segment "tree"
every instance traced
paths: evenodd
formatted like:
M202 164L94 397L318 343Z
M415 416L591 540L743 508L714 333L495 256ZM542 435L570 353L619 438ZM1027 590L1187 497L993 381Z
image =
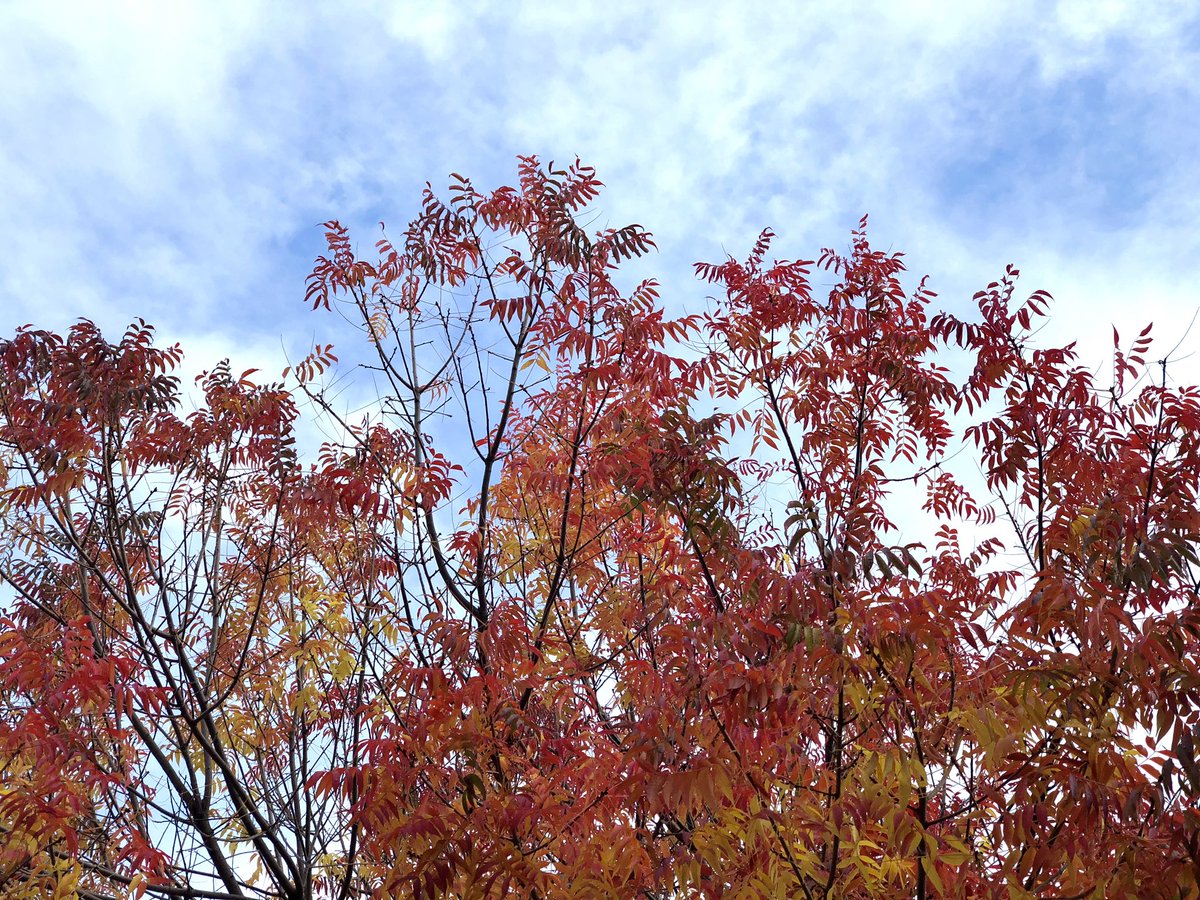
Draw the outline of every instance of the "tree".
M0 345L0 610L0 892L9 897L541 897L1200 896L1198 735L1200 390L1168 386L1165 362L1148 365L1149 331L1115 349L1111 385L1079 366L1074 349L1035 346L1048 294L1017 301L1015 268L976 296L977 315L932 311L933 291L902 287L903 258L871 249L863 220L846 255L824 250L817 262L766 261L773 235L765 230L746 260L696 265L715 294L707 312L669 319L654 281L623 289L619 265L655 246L640 226L589 233L579 221L601 186L592 169L520 159L518 185L485 193L453 175L448 202L426 190L421 210L396 246L383 236L371 261L356 255L346 228L331 221L306 294L314 308L339 308L360 325L378 400L361 420L342 413L321 378L336 360L327 343L271 385L223 365L201 377L199 410L182 413L175 347L158 349L143 322L112 344L88 321L61 335L25 328ZM302 404L316 408L335 435L305 464L293 430ZM814 265L838 282L826 293L812 290ZM934 527L915 536L914 495Z

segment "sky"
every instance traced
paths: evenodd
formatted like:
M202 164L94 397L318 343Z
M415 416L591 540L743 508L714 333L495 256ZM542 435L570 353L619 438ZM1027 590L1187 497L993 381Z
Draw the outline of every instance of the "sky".
M1044 288L1057 298L1047 343L1079 340L1085 360L1104 365L1114 324L1129 338L1152 320L1173 380L1200 383L1200 323L1187 333L1200 299L1200 15L1190 2L1025 2L649 3L80 3L13 0L0 6L0 204L7 232L0 262L0 336L26 323L58 330L85 316L116 336L136 316L155 324L165 342L180 341L195 367L231 356L235 370L256 366L275 374L334 327L304 304L304 278L323 245L320 223L334 217L351 226L362 249L373 245L381 219L399 227L414 215L424 182L443 187L450 171L466 173L481 188L513 182L517 154L592 164L609 187L599 202L597 226L640 223L655 233L661 253L649 263L673 312L702 311L707 289L691 276L691 262L744 256L760 229L771 226L780 258L814 258L825 245L844 249L861 214L870 214L873 244L906 252L914 280L926 273L942 304L958 312L1011 261L1022 270L1021 292Z

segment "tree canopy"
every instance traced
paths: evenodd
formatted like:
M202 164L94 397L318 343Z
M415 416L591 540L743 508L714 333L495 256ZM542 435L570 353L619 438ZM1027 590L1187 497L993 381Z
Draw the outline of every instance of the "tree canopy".
M61 334L24 327L0 347L0 896L37 898L684 897L1198 897L1199 893L1200 562L1200 389L1170 384L1145 332L1114 345L1111 375L1095 376L1069 347L1039 345L1049 294L1019 294L1014 267L966 302L942 310L926 283L905 287L902 255L872 249L863 219L846 252L822 251L814 261L772 261L770 230L741 258L696 265L704 309L670 317L654 281L625 285L620 265L655 248L641 226L590 232L584 223L601 186L592 168L520 159L517 185L484 192L455 174L445 200L427 189L415 220L365 259L335 220L306 287L309 306L342 312L361 327L361 347L335 349L374 391L369 411L346 415L324 381L337 360L328 342L274 381L221 364L198 380L197 409L187 412L175 371L183 356L139 321L113 342L85 320ZM301 408L321 417L333 436L310 457L296 441Z

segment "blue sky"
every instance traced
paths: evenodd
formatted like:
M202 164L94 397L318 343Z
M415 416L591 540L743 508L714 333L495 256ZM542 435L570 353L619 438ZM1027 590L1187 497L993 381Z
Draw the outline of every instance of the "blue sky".
M422 184L461 170L483 187L512 181L517 153L592 163L608 185L597 224L641 223L656 233L662 252L648 267L663 280L672 310L702 309L706 289L691 278L690 262L744 254L761 227L773 227L780 257L814 256L822 246L844 247L860 214L870 213L875 243L907 251L914 276L927 273L944 303L960 308L1011 261L1024 270L1023 289L1046 288L1057 297L1052 340L1078 339L1097 365L1111 345L1110 323L1131 336L1153 319L1165 354L1182 335L1200 302L1200 17L1193 3L1092 1L1056 3L794 3L754 11L748 3L432 3L9 3L0 8L0 207L5 213L5 252L0 255L0 335L26 322L57 329L84 315L116 333L135 316L144 317L203 366L223 356L273 373L333 327L303 304L303 280L322 243L318 223L333 216L353 226L362 247L371 247L381 218L399 227L414 213ZM1198 355L1171 367L1178 380L1200 381ZM1175 356L1200 349L1199 324Z

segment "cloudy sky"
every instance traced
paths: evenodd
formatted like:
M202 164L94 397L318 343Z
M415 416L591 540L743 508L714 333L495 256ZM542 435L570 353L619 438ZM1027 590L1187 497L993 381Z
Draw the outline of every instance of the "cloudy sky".
M1087 357L1102 360L1114 323L1131 335L1153 319L1163 355L1174 348L1200 303L1200 17L1193 2L1011 2L673 3L61 3L16 1L0 5L0 201L6 232L0 263L0 335L26 322L59 329L83 315L114 331L141 315L201 362L224 356L277 373L285 351L301 356L329 324L303 304L303 280L322 243L318 222L339 217L370 247L379 219L401 225L414 214L421 187L457 170L490 187L513 180L517 153L591 163L610 187L600 202L600 224L642 223L656 234L662 251L653 264L676 311L703 308L705 289L691 278L690 262L744 254L761 227L774 227L780 257L811 257L824 246L844 247L860 214L870 213L875 244L905 250L914 274L928 274L942 301L959 309L1011 261L1023 270L1022 288L1045 288L1057 296L1055 338L1080 339ZM1200 381L1200 353L1171 367L1177 379ZM1174 353L1181 358L1200 349L1200 323Z

